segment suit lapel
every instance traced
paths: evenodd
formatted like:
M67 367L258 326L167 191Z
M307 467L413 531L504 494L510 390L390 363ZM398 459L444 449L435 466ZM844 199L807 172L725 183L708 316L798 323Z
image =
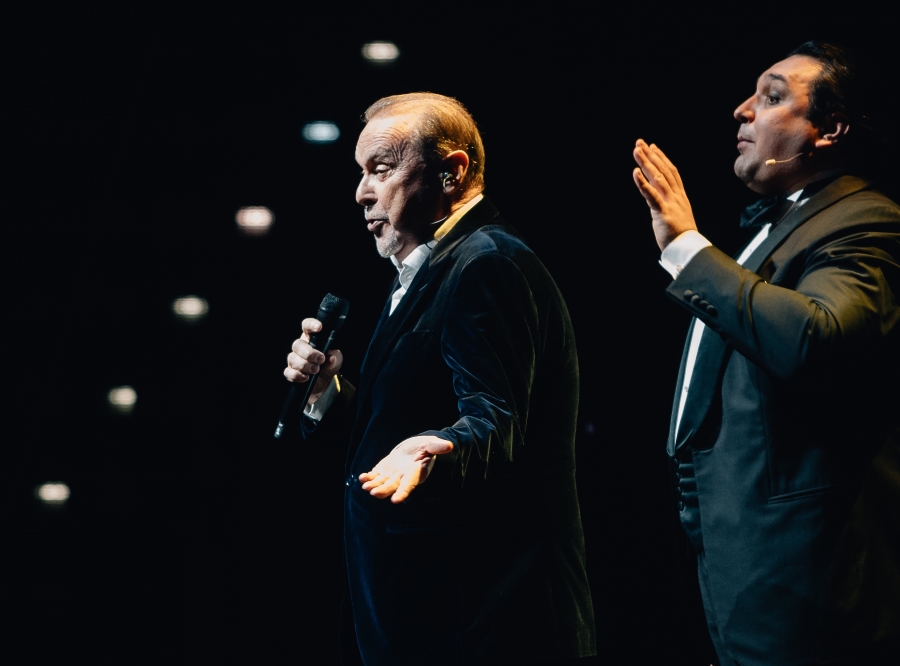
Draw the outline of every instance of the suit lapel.
M680 423L676 432L677 413L683 381L689 346L694 324L692 323L685 346L676 391L666 450L672 455L692 440L704 421L720 384L728 355L732 348L721 336L708 328L704 330L693 370L691 383ZM776 249L803 223L843 198L869 187L871 183L853 176L840 176L811 197L803 206L792 209L743 264L744 268L757 273Z

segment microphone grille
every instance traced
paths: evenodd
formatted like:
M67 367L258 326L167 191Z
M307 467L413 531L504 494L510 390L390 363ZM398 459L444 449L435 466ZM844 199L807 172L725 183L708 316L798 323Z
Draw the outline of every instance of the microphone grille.
M328 293L321 302L317 317L323 324L325 328L329 328L339 326L346 317L349 309L349 302L345 299L341 298L330 293Z

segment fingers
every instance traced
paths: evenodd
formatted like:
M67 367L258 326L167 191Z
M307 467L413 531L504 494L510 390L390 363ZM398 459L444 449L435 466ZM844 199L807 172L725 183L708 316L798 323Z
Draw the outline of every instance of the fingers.
M665 154L654 143L649 146L652 155L657 159L669 182L679 188L683 188L683 184L678 170Z
M379 499L390 497L393 504L405 501L413 490L427 478L436 456L450 453L454 447L452 442L432 436L416 436L403 441L386 457L379 462L370 472L360 474L358 478L362 485L362 489Z
M656 189L650 185L644 176L640 168L633 169L633 179L643 197L651 209L660 210L662 202L659 194Z
M433 438L433 440L426 443L425 448L426 452L433 455L440 455L452 452L454 446L450 441Z
M404 476L396 488L391 496L391 502L395 504L403 502L407 499L411 493L417 487L419 480L417 477L414 482L411 478Z
M305 339L308 340L310 335L321 331L322 327L322 323L318 320L314 318L306 318L301 322L301 327L305 335Z
M329 356L327 361L323 367L323 371L332 374L337 374L341 367L343 362L343 357L341 351L334 349L329 351Z
M644 175L652 184L666 193L670 190L683 187L680 176L672 163L658 147L654 144L649 145L640 138L636 143L633 153L634 159L639 165Z
M295 340L292 344L292 350L293 354L301 358L305 361L318 365L323 365L326 361L325 355L308 344L308 342L302 338Z

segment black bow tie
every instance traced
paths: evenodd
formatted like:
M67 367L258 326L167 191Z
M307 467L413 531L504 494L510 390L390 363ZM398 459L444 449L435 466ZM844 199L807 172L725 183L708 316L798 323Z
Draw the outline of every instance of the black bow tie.
M740 228L748 228L761 227L769 223L775 224L781 219L794 202L788 199L784 194L773 197L765 198L753 203L741 212Z

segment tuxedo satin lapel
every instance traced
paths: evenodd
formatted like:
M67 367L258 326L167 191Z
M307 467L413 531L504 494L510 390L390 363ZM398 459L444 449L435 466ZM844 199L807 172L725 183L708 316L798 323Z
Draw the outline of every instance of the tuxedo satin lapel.
M803 206L797 207L788 212L784 219L772 229L768 236L743 264L746 269L756 272L760 269L768 258L785 240L796 229L810 218L844 198L869 187L871 183L858 177L845 175L837 178L811 197Z
M677 408L677 401L670 431L670 455L681 449L693 439L706 417L719 386L729 346L718 333L706 327L703 331L681 420L677 433L673 432ZM678 387L682 387L683 377L683 367ZM691 342L688 337L688 347Z
M675 394L670 420L670 426L667 441L667 451L670 456L674 456L675 450L677 416L689 351L690 343L697 320L692 318L687 334L677 379Z

